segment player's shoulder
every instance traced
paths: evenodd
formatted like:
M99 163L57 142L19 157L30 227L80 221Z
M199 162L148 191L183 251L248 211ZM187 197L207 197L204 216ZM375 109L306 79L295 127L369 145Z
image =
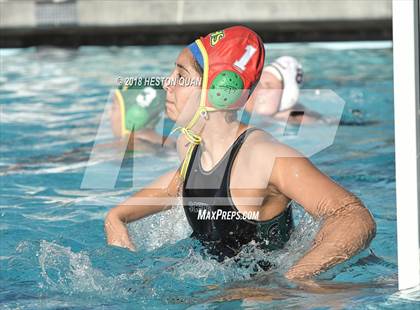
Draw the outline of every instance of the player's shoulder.
M244 152L246 156L255 161L263 161L268 158L275 157L301 157L302 155L298 151L287 145L283 143L278 139L268 132L262 129L254 128L242 146L248 151Z

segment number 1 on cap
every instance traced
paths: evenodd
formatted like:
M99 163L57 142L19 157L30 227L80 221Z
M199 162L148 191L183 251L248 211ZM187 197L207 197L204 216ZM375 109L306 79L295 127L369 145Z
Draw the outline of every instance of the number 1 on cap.
M247 49L246 50L242 57L238 60L234 62L234 66L238 67L240 70L244 71L246 68L246 66L250 59L254 54L256 52L256 48L250 45L247 45L245 49Z

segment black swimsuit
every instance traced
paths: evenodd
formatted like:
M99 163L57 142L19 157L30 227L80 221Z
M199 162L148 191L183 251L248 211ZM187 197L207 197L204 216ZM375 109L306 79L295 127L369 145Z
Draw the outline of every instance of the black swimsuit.
M184 210L189 223L193 230L192 236L200 240L207 249L209 253L215 255L221 261L226 257L233 257L239 252L242 246L253 240L262 248L270 250L282 248L290 236L290 232L293 227L292 214L290 206L282 213L267 221L259 221L241 218L242 215L235 206L232 200L229 188L232 166L239 150L248 135L257 128L250 128L243 132L232 145L217 165L209 171L204 171L201 165L201 157L202 151L199 145L194 148L187 171L183 189L183 200ZM224 210L225 215L230 213L231 218L221 216Z

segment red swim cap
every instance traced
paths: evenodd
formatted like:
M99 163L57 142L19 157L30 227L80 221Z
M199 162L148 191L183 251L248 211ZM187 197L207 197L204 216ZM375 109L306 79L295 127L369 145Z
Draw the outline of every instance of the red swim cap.
M205 102L201 102L201 106L217 109L237 109L243 106L250 95L250 91L259 79L264 65L265 51L261 38L249 28L242 26L235 26L211 33L197 40L189 46L190 49L198 63L203 67L203 89L202 97L205 96Z

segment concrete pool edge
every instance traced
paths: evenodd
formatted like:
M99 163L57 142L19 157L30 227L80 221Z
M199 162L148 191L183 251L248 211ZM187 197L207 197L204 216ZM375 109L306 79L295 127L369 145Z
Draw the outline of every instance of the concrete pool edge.
M246 25L259 33L265 42L300 42L339 41L392 40L392 29L391 20L387 19L380 20L336 21L326 21L278 22L250 22L228 23L218 23L171 25L142 25L120 26L77 26L35 27L1 28L0 47L24 47L46 45L66 47L75 47L83 45L115 45L119 46L134 45L188 44L198 36L217 29L239 24Z

